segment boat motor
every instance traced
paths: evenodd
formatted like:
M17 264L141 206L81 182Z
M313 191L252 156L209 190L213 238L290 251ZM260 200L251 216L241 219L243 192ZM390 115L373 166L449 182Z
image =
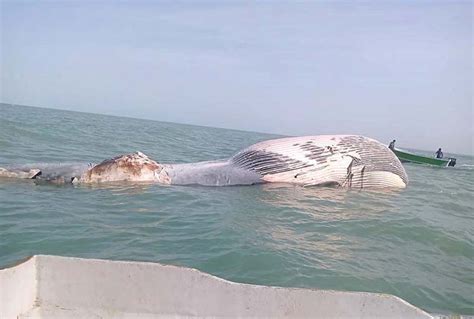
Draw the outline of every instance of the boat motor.
M456 158L448 158L449 162L448 160L448 165L446 166L450 167L454 167L456 164Z

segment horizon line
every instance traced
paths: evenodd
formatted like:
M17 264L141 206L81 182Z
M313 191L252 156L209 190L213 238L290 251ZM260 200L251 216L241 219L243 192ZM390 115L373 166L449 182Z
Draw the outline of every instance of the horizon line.
M174 124L207 128L216 129L222 129L241 132L248 133L253 133L278 136L281 137L286 137L299 136L297 135L290 135L278 133L270 132L266 132L252 131L232 128L213 126L204 125L188 123L178 122L174 122L166 121L155 119L145 118L130 116L120 115L105 113L98 113L66 109L51 107L37 106L20 104L3 102L0 101L0 104L14 106L36 108L50 110L63 111L68 112L107 116L121 118L125 118L139 120L149 121L163 123ZM414 150L426 152L432 152L429 150L414 148L408 146L403 148L410 150ZM447 154L466 156L474 157L474 154L454 153L447 152ZM340 135L338 134L317 134L320 135ZM361 135L359 134L346 134L340 134L342 135Z

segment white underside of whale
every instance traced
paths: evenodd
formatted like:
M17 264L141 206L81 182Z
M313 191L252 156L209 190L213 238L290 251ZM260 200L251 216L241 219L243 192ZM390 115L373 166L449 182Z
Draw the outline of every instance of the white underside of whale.
M331 185L352 188L379 188L388 187L402 188L406 187L408 181L404 168L396 156L385 146L375 140L360 136L346 135L325 135L319 136L292 137L265 141L253 145L239 152L228 160L187 164L173 164L165 165L165 169L168 173L173 184L229 185L242 184L252 184L265 182L298 184L304 186Z

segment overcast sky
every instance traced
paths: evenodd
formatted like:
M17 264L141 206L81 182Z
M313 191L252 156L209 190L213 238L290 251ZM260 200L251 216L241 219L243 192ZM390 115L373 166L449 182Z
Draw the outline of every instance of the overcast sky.
M1 72L0 101L10 103L127 116L183 123L295 135L346 133L364 134L387 143L393 138L397 138L397 145L432 150L442 147L447 152L473 153L473 2L405 1L380 1L369 3L336 2L277 3L179 3L151 1L139 2L84 1L80 2L1 1Z

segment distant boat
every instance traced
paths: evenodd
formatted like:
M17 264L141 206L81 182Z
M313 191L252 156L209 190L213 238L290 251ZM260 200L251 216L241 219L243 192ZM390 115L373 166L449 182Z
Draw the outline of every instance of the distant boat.
M454 167L456 163L456 158L445 158L447 159L441 158L441 159L414 154L396 149L395 148L394 152L400 160L402 162L408 162L420 164L424 164L443 167Z

